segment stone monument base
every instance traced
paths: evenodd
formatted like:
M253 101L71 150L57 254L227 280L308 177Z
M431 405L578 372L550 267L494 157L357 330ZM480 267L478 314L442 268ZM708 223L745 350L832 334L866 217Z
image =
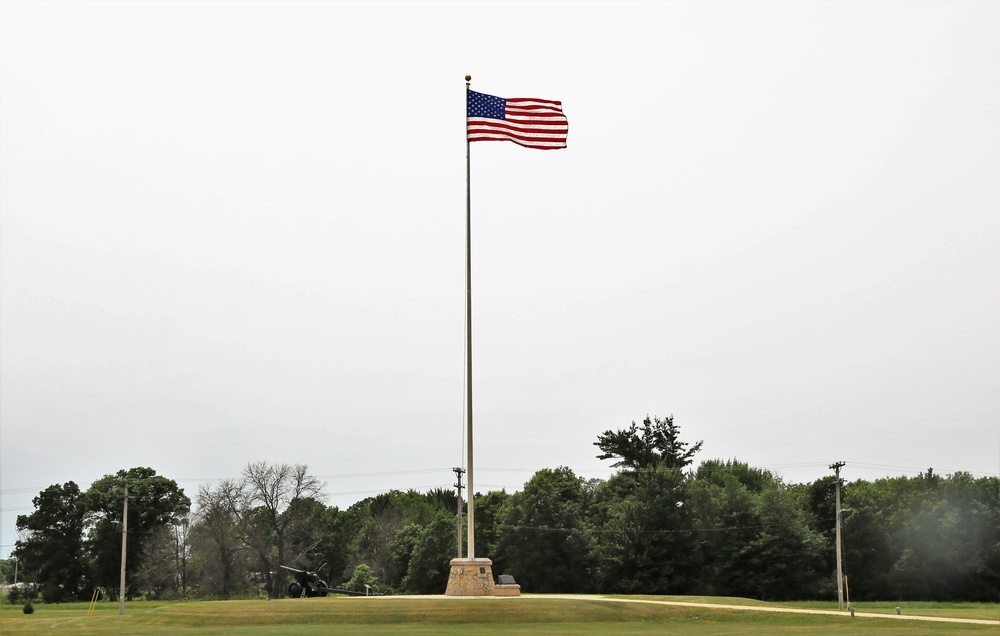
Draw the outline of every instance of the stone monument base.
M520 597L520 585L516 584L496 584L492 595L496 597Z
M492 560L485 558L455 558L450 561L450 573L445 596L494 596L494 581L492 571Z

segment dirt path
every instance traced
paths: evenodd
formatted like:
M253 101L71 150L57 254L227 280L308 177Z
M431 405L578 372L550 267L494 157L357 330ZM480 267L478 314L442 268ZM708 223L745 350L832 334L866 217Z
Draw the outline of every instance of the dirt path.
M593 595L526 595L520 598L528 599L535 598L543 599L558 598L612 602L656 604L662 605L699 608L708 608L747 611L755 611L839 616L851 618L849 611L840 611L809 609L783 608L747 605L738 605L631 599L611 598ZM969 619L912 615L904 615L856 612L854 618L881 618L886 619L954 623L962 623L986 625L1000 625L1000 620Z

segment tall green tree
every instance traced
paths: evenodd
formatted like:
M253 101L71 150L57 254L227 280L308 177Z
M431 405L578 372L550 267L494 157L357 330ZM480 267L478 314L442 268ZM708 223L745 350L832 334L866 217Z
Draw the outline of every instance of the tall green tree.
M314 499L309 498L297 500L290 505L285 514L295 515L296 519L288 528L288 548L289 558L302 569L318 571L323 580L335 585L350 575L346 571L351 540L348 516L335 507L329 507Z
M806 513L807 522L812 529L820 534L829 547L826 551L822 567L826 574L831 586L831 593L836 595L836 571L837 573L835 542L836 513L835 496L835 487L836 477L829 475L813 482L791 487L798 492Z
M525 485L523 490L511 496L505 507L501 526L499 550L509 571L524 589L540 593L564 592L571 593L586 591L591 583L592 534L587 523L587 506L589 497L583 480L566 467L538 470Z
M89 584L85 559L84 524L86 501L77 484L71 481L61 485L52 485L33 498L34 512L28 515L19 515L16 520L17 530L26 538L16 541L14 555L17 559L20 581L35 581L40 587L43 599L49 602L80 599L87 597Z
M413 524L409 527L414 529L406 573L400 585L405 592L416 594L440 594L445 590L449 578L450 564L455 548L455 524L454 515L447 513L443 508L437 510L429 522L420 526Z
M921 490L911 497L905 509L900 511L898 543L902 549L889 575L890 588L901 597L923 600L951 601L971 600L994 601L1000 583L995 570L991 572L990 561L996 558L998 547L996 478L978 483L967 473L957 473L943 478L929 471L910 481L920 484Z
M746 580L754 586L753 594L745 594L767 600L798 599L817 598L826 578L822 576L823 553L827 546L821 535L810 529L805 515L794 491L787 489L776 480L773 485L763 491L759 497L760 528L749 547L751 570L746 573Z
M916 477L898 477L846 483L843 490L843 517L842 521L844 572L849 576L851 598L859 600L897 599L906 600L996 600L995 590L1000 587L1000 480L994 477L975 479L965 472L943 477L929 469ZM814 529L822 533L828 546L823 567L832 588L836 580L834 533L836 517L833 496L833 481L832 476L795 489L805 497L802 506Z
M602 451L598 459L616 459L612 465L633 473L656 466L661 466L672 469L681 469L692 463L694 455L701 449L703 442L699 441L689 448L687 443L680 441L680 427L674 423L673 415L662 419L654 416L652 419L647 415L640 428L633 420L629 428L614 431L608 430L598 436L598 440L594 444Z
M690 592L709 595L760 597L761 590L756 578L757 556L754 551L754 545L761 530L761 495L768 488L773 486L774 478L769 472L753 468L738 461L708 460L699 466L688 486L688 506L695 518L703 563Z
M598 488L597 499L612 498L599 506L605 509L605 520L596 552L600 560L596 578L600 591L608 593L689 594L699 578L702 565L695 517L689 503L687 479L681 470L660 465L642 470L633 477L626 475L609 480L611 488ZM627 495L619 498L614 483L623 477L632 485Z
M628 429L604 431L594 444L602 451L598 458L616 460L612 465L623 470L596 491L595 512L603 527L596 548L599 563L596 579L601 590L643 593L683 593L696 585L701 567L701 553L697 548L698 537L695 533L695 514L687 506L687 479L683 472L703 446L701 441L691 445L681 440L679 427L672 416L664 418L646 416L640 428L634 421Z
M506 509L511 497L504 489L497 491L491 491L484 494L477 494L475 502L475 543L477 553L488 556L493 562L493 570L495 574L506 574L508 569L508 564L501 550L501 525L506 514ZM463 556L466 542L466 532L464 528L461 534ZM457 548L458 540L453 541L456 547L452 550L458 552ZM463 522L468 520L463 516ZM454 517L452 523L455 528ZM463 527L468 528L464 522Z
M408 573L410 559L417 540L418 529L431 523L438 512L444 510L445 503L435 492L425 495L413 490L405 492L394 490L358 502L347 510L357 529L352 546L354 553L353 563L349 562L349 567L363 563L367 565L382 586L393 589L401 589L404 577Z
M86 500L90 550L97 583L104 588L117 589L120 569L121 526L125 486L127 481L129 501L127 527L128 533L126 563L126 594L130 597L137 593L135 574L145 565L144 561L150 556L150 546L157 530L171 523L178 523L190 508L191 502L174 480L159 475L152 468L140 467L119 471L114 475L106 475L92 484L85 496Z
M843 489L843 506L846 510L842 521L844 572L848 575L851 598L858 601L869 601L892 597L889 580L893 565L900 556L900 547L896 539L897 531L898 509L893 481L897 480L882 479L872 482L861 480L846 483ZM827 537L830 547L828 554L834 553L833 530L828 530ZM834 516L834 505L832 500L829 504L829 516Z

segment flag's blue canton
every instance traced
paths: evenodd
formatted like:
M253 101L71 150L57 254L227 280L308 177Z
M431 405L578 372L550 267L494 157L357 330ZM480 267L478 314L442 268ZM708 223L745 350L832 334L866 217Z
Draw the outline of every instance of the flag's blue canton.
M505 120L506 99L473 91L469 91L467 117L481 117Z

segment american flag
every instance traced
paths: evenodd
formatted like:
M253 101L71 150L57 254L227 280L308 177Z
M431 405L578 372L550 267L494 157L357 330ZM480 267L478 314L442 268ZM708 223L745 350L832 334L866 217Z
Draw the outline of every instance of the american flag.
M467 141L510 141L528 148L541 149L558 149L567 147L568 119L563 115L561 102L541 99L521 98L506 99L469 90L468 94L467 115Z

